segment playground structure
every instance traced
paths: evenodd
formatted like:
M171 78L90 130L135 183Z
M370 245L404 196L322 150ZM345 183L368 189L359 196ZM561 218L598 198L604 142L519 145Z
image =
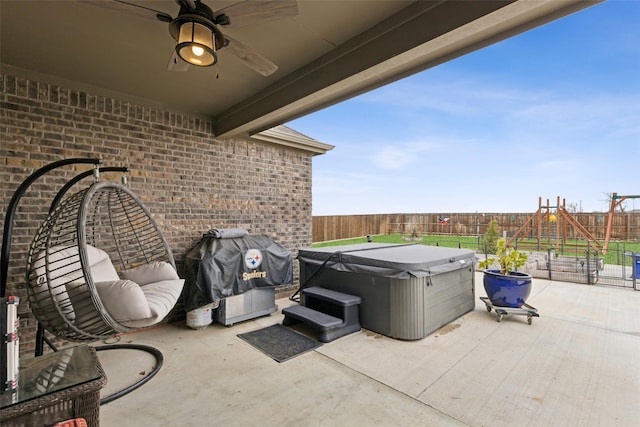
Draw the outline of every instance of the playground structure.
M581 224L575 218L566 208L566 198L561 203L558 195L556 205L552 206L547 198L546 205L541 204L543 198L539 197L537 211L528 218L507 241L507 246L511 246L520 239L529 239L534 241L519 241L518 246L524 249L537 250L559 249L574 248L577 253L580 249L600 252L602 256L606 254L610 243L613 219L617 209L625 200L640 198L640 195L619 195L614 192L611 196L610 208L608 214L605 238L603 244L596 238ZM586 243L568 243L569 239L586 241Z
M559 274L566 280L575 282L592 284L597 283L600 271L604 268L604 261L601 255L602 245L566 208L566 199L561 204L558 196L556 205L551 205L548 198L546 205L541 204L543 198L539 197L537 210L507 241L507 245L516 246L522 250L529 250L528 262L524 267L523 271L528 273L535 277L543 277L551 279Z
M516 231L507 241L507 246L513 246L516 241L519 248L540 251L545 251L551 249L573 249L576 253L589 250L598 251L602 250L602 244L581 224L576 220L566 208L566 198L561 203L558 195L556 205L551 206L548 198L545 205L542 204L542 196L538 201L538 209ZM586 241L586 243L568 243L569 239ZM521 239L531 239L527 241Z
M550 279L558 277L572 282L594 284L598 282L603 275L605 279L613 277L610 269L605 272L604 257L608 250L616 211L624 200L640 198L640 196L623 196L612 193L606 228L604 244L600 241L567 210L565 199L561 204L558 196L556 205L550 205L548 198L545 206L540 197L537 211L528 218L506 242L507 246L516 247L521 250L529 251L528 260L522 271L530 274L535 277L544 277ZM636 281L640 276L637 271L640 266L640 254L625 251L624 256L630 256L633 260L632 274L633 286L636 290ZM622 276L625 280L629 279L622 263Z

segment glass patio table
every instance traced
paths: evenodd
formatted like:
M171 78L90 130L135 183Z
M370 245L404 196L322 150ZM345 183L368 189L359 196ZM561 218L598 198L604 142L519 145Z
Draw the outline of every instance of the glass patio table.
M0 392L0 426L49 426L61 421L76 418L84 418L88 426L99 426L100 391L106 383L106 377L98 359L94 348L86 345L80 345L26 360L20 360L20 366L17 390Z

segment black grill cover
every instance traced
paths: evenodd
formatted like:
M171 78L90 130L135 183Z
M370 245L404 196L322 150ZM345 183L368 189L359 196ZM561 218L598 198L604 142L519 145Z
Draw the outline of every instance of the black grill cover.
M208 233L187 255L185 261L185 283L183 293L185 310L189 311L231 296L238 295L257 287L270 287L292 283L293 269L291 252L265 235L250 235L234 238L218 238Z

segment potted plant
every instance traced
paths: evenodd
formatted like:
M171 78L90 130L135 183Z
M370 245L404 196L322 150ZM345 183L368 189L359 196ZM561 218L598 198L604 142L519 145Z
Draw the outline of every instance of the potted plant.
M483 284L488 297L493 305L498 306L519 308L525 303L530 294L531 290L532 277L528 274L516 271L526 263L527 259L526 253L507 247L505 239L499 239L496 246L496 257L489 257L479 263L479 267L484 270ZM489 269L496 263L500 269Z

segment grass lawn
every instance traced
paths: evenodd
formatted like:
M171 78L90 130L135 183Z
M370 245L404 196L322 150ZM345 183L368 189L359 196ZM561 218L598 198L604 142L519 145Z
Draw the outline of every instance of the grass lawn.
M462 248L477 251L480 245L480 239L476 236L450 236L432 235L420 236L420 240L407 240L407 236L399 235L375 235L371 237L373 242L380 243L411 244L411 243L446 247ZM610 242L608 251L604 258L605 264L612 264L631 263L631 258L624 255L626 253L640 253L640 242ZM311 247L321 247L347 245L368 242L364 236L360 238L345 239L334 241L313 243ZM567 243L587 245L585 242L574 242Z

